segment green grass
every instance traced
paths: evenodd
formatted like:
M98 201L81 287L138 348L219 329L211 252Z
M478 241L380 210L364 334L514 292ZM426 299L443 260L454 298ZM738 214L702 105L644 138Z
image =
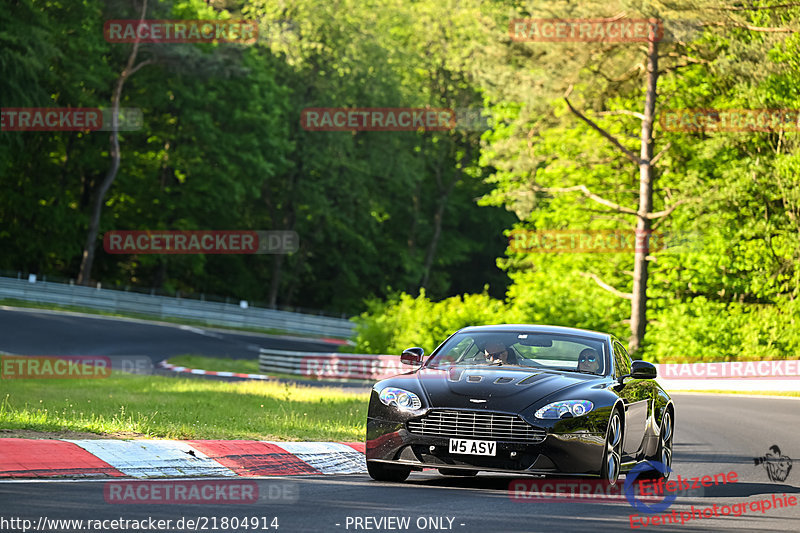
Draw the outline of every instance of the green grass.
M110 436L122 435L146 438L194 439L312 440L359 441L364 439L368 393L345 392L339 389L254 381L228 382L155 376L137 376L117 373L106 379L3 380L0 396L0 428L49 432L71 430Z
M189 368L213 371L222 371L253 374L262 374L257 359L239 359L211 357L188 354L170 357L166 362L178 366L183 366ZM292 377L297 378L297 376Z
M260 328L216 325L203 320L198 320L168 317L163 317L131 312L110 312L78 306L62 305L34 302L6 298L0 300L0 305L15 307L74 312L114 317L129 318L148 321L161 322L183 325L202 327L209 327L237 331L252 332L273 335L282 335L303 338L317 339L315 337L273 328Z

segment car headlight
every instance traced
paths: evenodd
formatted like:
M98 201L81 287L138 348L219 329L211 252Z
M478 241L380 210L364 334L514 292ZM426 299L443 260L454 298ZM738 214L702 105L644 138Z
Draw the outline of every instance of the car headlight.
M559 419L566 415L575 416L581 416L589 412L593 409L593 403L587 400L568 400L566 401L560 401L551 403L541 408L535 412L534 417L541 419Z
M409 410L414 410L418 409L422 406L420 399L415 393L394 387L386 387L380 391L379 398L381 402L388 406L394 406L400 409Z

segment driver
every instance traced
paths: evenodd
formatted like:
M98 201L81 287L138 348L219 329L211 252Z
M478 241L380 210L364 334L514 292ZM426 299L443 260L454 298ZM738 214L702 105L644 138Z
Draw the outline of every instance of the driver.
M580 352L578 360L578 371L597 373L600 368L599 354L593 348L586 348Z
M498 341L490 341L485 345L484 356L487 362L492 363L513 364L517 364L516 357L506 345Z

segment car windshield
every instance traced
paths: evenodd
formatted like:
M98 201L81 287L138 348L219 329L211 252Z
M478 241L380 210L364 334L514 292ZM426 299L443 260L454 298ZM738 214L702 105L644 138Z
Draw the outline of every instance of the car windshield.
M603 375L607 366L607 350L605 341L576 335L541 333L497 331L480 331L482 332L459 333L450 338L427 363L427 367L489 365L516 367L531 367L545 369Z

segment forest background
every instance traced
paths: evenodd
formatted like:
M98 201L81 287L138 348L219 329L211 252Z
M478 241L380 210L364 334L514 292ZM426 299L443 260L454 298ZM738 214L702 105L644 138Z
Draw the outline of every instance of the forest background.
M796 358L800 347L800 154L797 131L671 131L658 119L671 109L800 109L800 3L780 1L556 2L452 0L244 0L148 2L125 0L10 0L0 11L0 107L111 107L114 103L143 112L143 128L118 132L118 169L113 135L108 132L0 132L0 269L171 294L221 296L275 308L307 308L357 316L356 352L392 354L415 344L429 351L460 326L489 323L545 323L608 331L628 341L637 357L660 362L747 360ZM103 252L102 235L109 230L293 230L300 236L300 250L290 255L114 255ZM310 107L429 107L471 111L460 126L446 132L308 131L301 127L301 111ZM127 44L107 42L102 29L108 19L140 19L144 8L146 19L256 20L260 35L254 44ZM684 247L620 253L531 253L508 245L512 231L634 231L643 229L683 236ZM621 19L659 19L669 31L659 42L531 42L514 38L513 19Z

